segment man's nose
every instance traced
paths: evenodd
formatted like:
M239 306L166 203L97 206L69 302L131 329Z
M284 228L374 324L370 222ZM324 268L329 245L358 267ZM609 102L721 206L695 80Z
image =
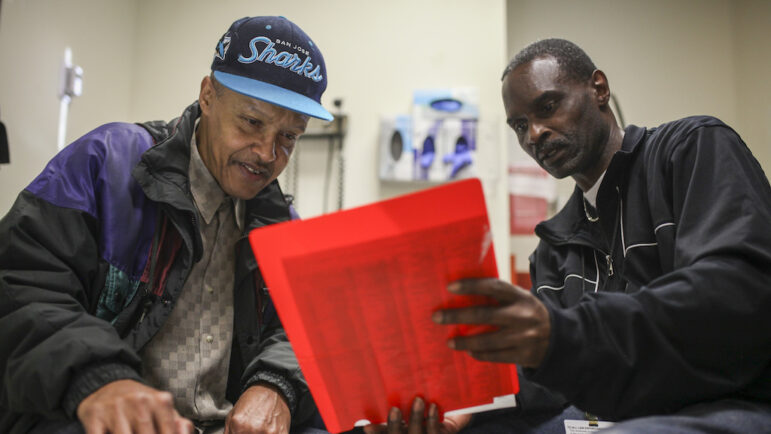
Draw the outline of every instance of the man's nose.
M269 134L264 134L256 140L251 146L251 151L259 155L261 162L273 162L276 158L276 137Z
M549 129L542 124L535 122L531 122L529 126L528 137L528 142L531 147L540 145L544 141L549 137L550 133Z

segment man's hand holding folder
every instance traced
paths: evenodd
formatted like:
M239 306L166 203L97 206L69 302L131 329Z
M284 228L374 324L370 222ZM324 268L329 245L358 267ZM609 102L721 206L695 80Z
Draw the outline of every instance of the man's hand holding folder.
M465 279L451 283L447 288L450 293L461 295L473 295L490 297L498 301L497 305L478 305L435 312L431 319L438 324L468 324L483 325L495 327L495 331L451 338L447 343L449 347L456 350L465 351L477 360L504 363L513 363L526 367L537 367L545 356L548 348L550 332L550 320L548 310L529 291L494 278L485 279Z
M416 397L413 402L410 413L405 421L399 408L394 407L389 411L387 423L376 425L368 425L363 428L365 434L394 434L406 432L408 434L454 434L458 432L470 422L471 418L471 414L467 414L452 416L448 416L441 420L438 408L435 403L430 403L427 414L425 403L420 397Z

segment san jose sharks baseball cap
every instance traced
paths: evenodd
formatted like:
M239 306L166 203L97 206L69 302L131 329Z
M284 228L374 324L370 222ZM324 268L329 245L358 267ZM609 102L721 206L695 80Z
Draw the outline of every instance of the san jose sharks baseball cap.
M235 21L217 43L211 68L215 79L227 88L239 93L316 118L330 121L334 118L321 104L321 97L327 86L326 68L320 49L302 29L286 18L275 16L261 16L259 17L246 17Z

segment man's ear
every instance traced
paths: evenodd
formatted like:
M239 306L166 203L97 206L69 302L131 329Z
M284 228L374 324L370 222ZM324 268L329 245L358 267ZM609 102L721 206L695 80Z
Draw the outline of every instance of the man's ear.
M610 97L610 93L608 81L606 75L601 70L597 69L592 74L591 84L594 91L595 96L596 100L601 107L605 106L608 104Z
M208 75L203 77L200 88L199 97L199 105L203 113L208 114L212 101L212 99L216 96L214 87L210 77Z

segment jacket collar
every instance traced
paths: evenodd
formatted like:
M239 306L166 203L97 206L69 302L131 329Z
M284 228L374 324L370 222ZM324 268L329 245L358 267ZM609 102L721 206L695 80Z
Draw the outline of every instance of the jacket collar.
M132 174L148 197L153 201L166 203L175 208L197 215L190 190L188 172L190 161L190 145L196 120L200 115L199 102L195 102L186 108L180 117L169 122L157 121L140 124L150 133L156 144L144 153L139 163L133 170ZM245 224L247 232L254 228L291 219L289 207L279 186L278 181L274 180L252 199L245 203Z
M591 225L586 219L583 204L583 191L576 185L571 196L565 205L554 217L538 224L535 229L535 233L540 238L553 244L565 244L573 242L592 245L596 245L596 225ZM611 193L607 191L626 180L625 176L635 156L640 150L646 132L645 128L630 125L626 127L621 149L614 154L604 177L598 193L598 204Z
M186 108L182 115L168 123L160 122L141 124L153 137L156 144L143 154L139 164L135 167L132 173L148 197L157 202L167 203L178 209L195 212L190 196L188 172L190 160L190 142L194 129L195 120L200 116L200 110L197 101Z

